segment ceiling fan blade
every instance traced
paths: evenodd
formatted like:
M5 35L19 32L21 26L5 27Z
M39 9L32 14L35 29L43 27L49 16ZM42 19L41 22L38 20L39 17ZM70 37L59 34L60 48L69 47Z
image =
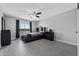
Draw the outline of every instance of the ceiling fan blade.
M39 18L41 16L35 16Z
M37 15L42 14L42 12L38 12Z

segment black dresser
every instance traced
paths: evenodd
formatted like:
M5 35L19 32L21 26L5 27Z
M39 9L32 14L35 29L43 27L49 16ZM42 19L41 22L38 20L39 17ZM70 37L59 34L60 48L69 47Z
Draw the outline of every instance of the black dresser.
M1 30L1 46L3 46L11 44L11 34L10 30Z
M45 35L45 39L49 40L54 41L54 32L45 32L44 37Z

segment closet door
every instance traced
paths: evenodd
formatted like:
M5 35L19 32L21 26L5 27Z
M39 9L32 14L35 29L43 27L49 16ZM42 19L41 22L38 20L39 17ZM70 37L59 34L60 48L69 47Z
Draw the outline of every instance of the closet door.
M77 33L76 31L77 35L77 51L78 49L77 53L78 57L79 55L79 5L78 3L77 10Z
M77 46L78 50L77 48L78 52L77 51L78 55L79 57L79 10L76 11L78 11L77 16Z

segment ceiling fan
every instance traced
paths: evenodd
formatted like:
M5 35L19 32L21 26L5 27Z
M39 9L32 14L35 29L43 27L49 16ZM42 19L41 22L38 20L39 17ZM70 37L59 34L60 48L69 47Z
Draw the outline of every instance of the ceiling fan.
M27 13L28 17L30 17L30 18L40 18L40 15L42 14L42 11L45 9L44 7L43 9L37 9L37 10L36 9L28 9L28 10L25 10L25 12ZM24 10L23 11L24 11Z
M43 13L41 12L35 12L34 10L33 15L34 16L38 18L41 16L39 15Z
M47 7L43 7L45 8L38 9L35 11L33 11L33 16L38 17L36 18L40 18L40 15L43 14L43 11L49 9Z
M45 8L38 10L25 10L31 15L32 15L31 19L33 17L40 18L40 16L42 13L42 12Z

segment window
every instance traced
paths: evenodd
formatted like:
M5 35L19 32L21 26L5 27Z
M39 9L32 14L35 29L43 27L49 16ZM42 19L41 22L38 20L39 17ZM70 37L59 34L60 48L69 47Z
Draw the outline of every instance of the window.
M20 30L30 30L30 27L29 22L22 22L24 23L20 23Z

